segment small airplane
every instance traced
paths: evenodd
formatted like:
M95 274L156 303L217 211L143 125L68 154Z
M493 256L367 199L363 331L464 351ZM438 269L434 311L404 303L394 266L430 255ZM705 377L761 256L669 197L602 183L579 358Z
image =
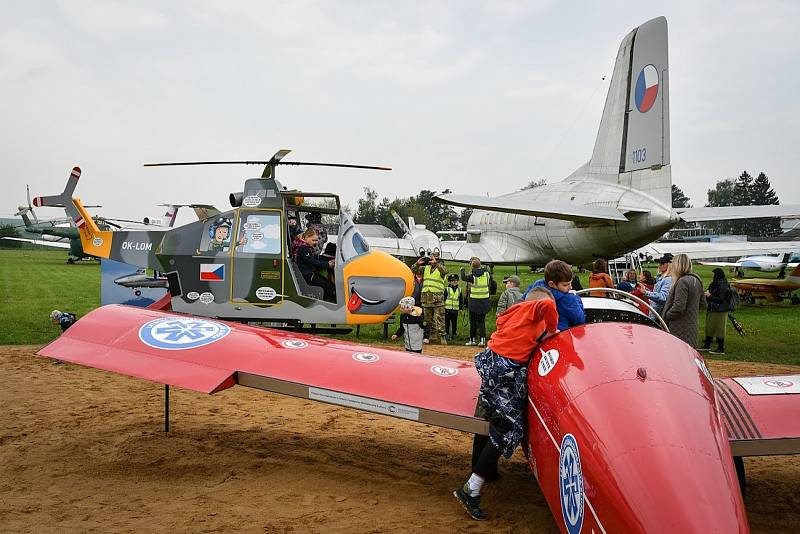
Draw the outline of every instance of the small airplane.
M794 267L794 270L784 278L762 278L740 279L731 281L731 285L738 290L741 299L752 304L758 299L764 299L768 302L779 302L785 299L789 299L792 304L800 304L800 297L792 293L800 288L800 265Z
M290 151L281 149L267 161L160 163L145 166L225 164L257 164L266 166L260 177L245 180L243 191L231 193L229 200L233 209L222 213L210 206L198 206L208 218L167 230L119 230L113 233L99 228L87 213L80 199L71 197L81 174L79 167L74 168L61 195L34 198L34 206L62 205L76 226L84 250L93 255L156 271L166 276L171 309L179 312L232 320L278 323L285 327L323 331L315 325L331 325L380 323L395 311L400 299L412 292L413 274L404 263L382 252L371 249L348 214L341 210L338 195L288 190L275 179L275 168L280 165L304 165L389 170L384 167L327 163L281 161ZM287 214L318 214L338 226L337 236L329 240L337 245L333 275L336 292L336 302L323 301L322 288L308 285L290 254L291 235L287 222Z
M466 261L476 255L485 264L543 265L551 259L558 258L573 264L588 263L599 257L613 259L655 241L680 220L688 222L763 217L782 217L800 214L800 205L709 207L672 209L671 184L667 23L663 16L644 23L626 36L620 46L591 159L562 181L496 197L488 197L443 193L435 198L446 204L474 209L467 226L465 242L440 242L432 232L411 227L401 238L368 239L373 246L395 255L413 257L422 248L440 248L444 259ZM732 244L694 243L705 258L752 254L760 250L755 243L739 243L733 254L715 254L719 247L730 249ZM769 251L788 252L797 249L797 242L769 243Z
M792 259L797 259L797 254L785 253L781 255L750 256L741 258L735 262L719 262L699 261L701 265L721 267L725 267L739 271L746 269L757 270L764 272L776 272L784 270L788 267L796 267L799 263L796 261L792 262Z
M115 278L113 282L118 285L129 288L134 289L134 293L137 297L141 295L141 288L169 288L167 277L154 270L150 275L145 268L138 268L135 272Z
M527 433L522 445L530 469L541 488L557 525L564 532L750 532L741 490L745 481L743 457L800 453L800 376L713 378L698 351L667 332L662 320L653 320L630 301L582 296L588 324L569 328L542 342L529 363ZM239 385L476 434L488 434L488 422L476 415L480 379L472 362L376 348L303 334L129 306L107 305L90 312L52 343L39 351L39 355L210 394ZM465 449L464 474L470 463Z

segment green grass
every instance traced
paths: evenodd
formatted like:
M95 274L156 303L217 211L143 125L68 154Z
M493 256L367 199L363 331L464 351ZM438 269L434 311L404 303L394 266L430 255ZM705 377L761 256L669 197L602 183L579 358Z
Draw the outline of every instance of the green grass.
M49 322L49 313L54 309L74 312L80 316L99 305L100 298L99 281L99 263L86 261L71 265L65 263L66 251L18 250L0 250L0 265L3 275L0 289L0 344L39 344L49 342L59 334L59 328ZM741 304L735 315L749 333L746 337L740 337L728 323L727 352L723 359L800 365L800 307L784 303L749 305ZM505 276L516 273L521 278L523 287L542 276L524 267L497 267L493 272L498 282ZM381 324L361 327L360 340L367 341L383 340ZM695 266L695 271L707 286L711 279L711 267ZM468 328L465 318L460 318L459 325L460 342L464 343ZM495 329L494 309L487 317L487 328L490 333ZM579 276L584 287L588 287L588 272ZM458 272L459 264L447 264L451 272ZM701 313L700 333L704 328L704 313ZM343 338L357 340L354 332ZM499 292L492 297L493 305L499 296ZM651 265L649 269L655 274L657 266ZM761 277L775 276L753 273ZM389 327L392 334L396 325Z
M58 336L60 328L49 321L49 314L53 310L69 311L81 316L100 304L100 274L99 263L95 261L84 261L73 264L66 264L66 250L0 250L0 270L2 278L0 285L0 345L11 344L40 344L49 342Z

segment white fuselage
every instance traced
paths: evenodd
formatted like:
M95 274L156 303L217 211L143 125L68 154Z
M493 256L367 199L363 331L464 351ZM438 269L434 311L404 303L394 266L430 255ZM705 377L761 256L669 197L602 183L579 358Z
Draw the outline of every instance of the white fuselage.
M615 221L587 223L490 211L476 210L469 219L468 231L480 230L480 242L485 247L502 253L509 260L495 263L527 263L533 265L542 265L554 258L576 264L591 262L598 257L613 258L652 242L662 235L679 220L672 209L642 191L607 182L581 179L564 181L510 194L505 197L534 202L572 203L580 205L614 207L625 213L629 221Z

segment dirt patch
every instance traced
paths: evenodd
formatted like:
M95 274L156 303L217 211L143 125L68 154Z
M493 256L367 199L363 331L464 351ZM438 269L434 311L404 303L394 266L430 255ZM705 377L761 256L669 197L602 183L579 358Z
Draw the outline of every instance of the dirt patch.
M449 494L467 475L471 436L447 430L242 388L233 388L212 397L175 388L172 392L172 433L162 433L163 386L71 364L57 365L33 354L38 347L0 347L0 373L4 379L0 394L0 531L186 531L317 532L456 531L559 532L543 497L527 470L521 452L501 465L503 481L489 486L484 498L493 519L481 524L468 519ZM794 457L746 459L749 486L746 502L753 532L797 532L800 528L800 462ZM709 361L714 375L800 373L798 367L735 362ZM426 352L462 359L472 358L474 347L430 347Z

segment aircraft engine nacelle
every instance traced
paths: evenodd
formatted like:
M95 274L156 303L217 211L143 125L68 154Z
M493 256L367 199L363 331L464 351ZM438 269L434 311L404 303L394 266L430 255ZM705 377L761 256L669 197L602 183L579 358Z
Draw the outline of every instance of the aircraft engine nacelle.
M144 225L152 225L161 226L165 225L164 220L160 217L144 217L142 221Z
M441 242L437 235L426 229L424 225L417 225L408 231L404 237L409 240L413 247L420 257L424 256L428 256L433 252L437 252L441 253Z
M722 423L711 377L701 356L691 347L667 333L645 325L618 323L594 323L570 329L544 342L531 361L529 369L528 438L527 451L529 464L561 529L566 533L588 532L750 532L727 436Z
M235 208L239 207L242 205L244 193L242 192L232 192L229 196L229 201L231 206Z

